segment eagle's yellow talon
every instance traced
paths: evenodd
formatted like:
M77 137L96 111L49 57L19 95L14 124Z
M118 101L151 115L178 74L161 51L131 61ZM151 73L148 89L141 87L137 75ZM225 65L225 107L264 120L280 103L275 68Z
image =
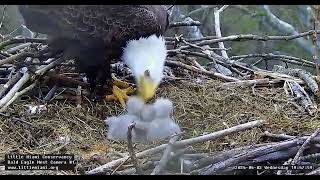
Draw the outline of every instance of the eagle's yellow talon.
M130 86L129 83L128 83L124 81L122 81L116 77L114 73L112 73L111 76L113 80L113 84L119 87L120 88L128 88Z
M122 81L117 78L116 77L113 73L112 75L112 79L114 80L113 85L114 83L112 90L113 94L111 95L107 95L105 98L106 101L119 101L121 105L125 110L126 106L126 102L127 102L129 98L128 94L129 95L135 92L135 90L134 88L129 86L129 83L125 82ZM120 89L121 87L126 89Z

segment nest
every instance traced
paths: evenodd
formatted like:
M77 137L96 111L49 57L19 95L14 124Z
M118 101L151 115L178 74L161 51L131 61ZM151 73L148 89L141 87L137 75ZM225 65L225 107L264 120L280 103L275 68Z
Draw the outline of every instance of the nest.
M181 81L164 83L158 90L157 97L164 97L169 98L173 101L175 110L174 115L175 119L185 133L182 138L189 138L217 131L258 119L263 119L267 121L266 125L243 132L236 133L217 140L200 144L193 147L196 152L209 153L223 151L243 146L268 142L268 140L261 138L261 134L266 131L277 133L283 133L295 136L301 136L315 131L320 125L318 112L312 117L298 113L296 107L287 103L287 98L282 88L256 88L255 92L266 98L254 95L251 88L240 88L221 90L217 88L222 82L213 80L204 80L200 83L182 80ZM4 160L4 155L9 153L36 154L44 153L49 154L59 153L74 154L77 160L77 166L75 172L63 172L69 174L80 174L84 171L103 164L122 154L128 153L127 144L106 140L106 134L107 128L103 121L106 116L120 115L124 112L120 104L103 102L95 103L88 101L82 101L81 108L77 108L74 102L63 100L56 100L47 105L47 111L39 114L30 116L27 111L29 105L35 105L40 103L34 97L30 97L17 102L8 109L8 113L15 115L10 117L1 116L1 129L0 133L1 139L1 159ZM140 151L160 144L165 142L156 142L152 144L136 146L136 151ZM48 171L47 174L58 174L62 172Z
M320 127L319 114L316 104L318 104L318 85L315 77L303 70L278 68L279 71L266 71L239 62L244 58L276 58L314 67L314 63L299 58L269 54L232 56L228 59L214 53L211 47L204 47L202 41L215 43L223 41L213 37L210 42L203 39L185 39L181 36L166 38L168 46L173 45L168 51L169 56L166 61L165 77L159 88L155 98L162 97L168 98L174 103L174 118L181 128L183 133L168 139L147 144L137 144L133 147L128 137L128 143L112 141L106 138L107 128L103 120L109 116L116 116L124 113L124 109L116 102L93 102L87 98L89 85L83 79L72 67L73 60L65 62L58 56L52 58L40 53L46 50L46 39L26 39L16 38L0 43L0 49L16 43L30 43L1 53L0 71L6 73L1 77L0 124L0 164L3 165L5 155L14 153L25 154L74 154L77 165L73 171L8 171L0 170L0 174L134 174L138 173L149 174L256 174L257 170L229 170L238 165L260 165L273 164L277 165L290 164L306 164L319 168L319 152L314 150L319 147L320 138L316 137ZM120 64L112 64L112 71L123 79L133 83L132 76L127 68ZM207 65L199 64L200 59L211 61ZM281 174L281 171L263 171L270 174ZM174 157L169 156L171 151L176 153ZM103 87L99 89L107 92L108 88ZM164 166L171 167L164 170ZM235 39L244 38L240 36Z

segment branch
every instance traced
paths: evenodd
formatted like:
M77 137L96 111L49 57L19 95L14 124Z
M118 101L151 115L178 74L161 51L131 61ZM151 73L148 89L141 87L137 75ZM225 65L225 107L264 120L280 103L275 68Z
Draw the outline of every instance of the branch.
M184 22L176 22L170 23L169 28L184 26L201 26L201 23L198 21L188 21Z
M245 55L233 56L229 58L232 60L233 60L245 58L261 57L264 58L277 58L287 60L293 60L301 63L297 63L295 64L303 65L311 67L315 67L315 63L312 62L305 59L291 56L283 55L277 55L270 53L266 54L251 54ZM289 61L285 61L288 62L293 63L295 62Z
M292 165L297 164L298 161L301 156L302 156L303 152L310 143L312 140L314 138L319 134L320 130L320 129L318 129L310 136L309 137L306 141L305 139L305 141L295 156L291 163Z
M3 96L7 91L7 90L13 86L21 77L21 74L18 72L17 74L10 78L8 82L5 83L7 84L1 85L0 86L0 97L4 97Z
M306 85L310 88L312 92L316 95L318 94L318 85L316 81L315 81L313 76L309 73L304 70L300 69L285 68L281 66L275 65L273 70L280 73L287 74L289 75L298 77L304 81Z
M191 172L191 174L196 173L195 171L198 169L208 166L208 165L217 163L221 161L224 161L237 155L262 146L264 145L250 145L248 146L242 147L234 149L228 150L229 151L215 153L213 156L207 157L202 158L198 160L189 167L187 167L186 171L189 172ZM192 172L193 171L195 172Z
M21 44L17 46L11 48L6 51L6 53L11 54L15 53L20 50L30 46L32 44L30 43L23 43L25 44Z
M274 144L268 145L249 151L243 153L235 156L225 161L221 162L219 162L204 170L199 171L201 175L211 175L223 170L227 168L235 165L248 159L253 159L263 155L278 151L285 149L288 149L292 147L297 146L302 143L301 138L297 138L297 139L292 140Z
M314 51L314 53L312 57L314 62L316 65L316 73L318 78L320 79L320 72L319 68L320 64L318 56L318 50L317 39L317 35L316 31L317 25L318 24L316 18L315 20L315 28L313 33L312 34L312 40Z
M232 62L225 58L221 56L211 53L210 55L208 54L197 52L184 50L176 49L174 50L168 50L167 52L170 54L179 54L179 53L187 55L191 55L200 57L205 58L213 62L214 64L217 63L230 68L234 66L248 71L253 72L253 70L244 66L239 64L238 62L232 61Z
M131 159L133 161L135 169L136 169L137 174L143 175L142 171L139 166L137 161L137 157L136 157L132 143L132 130L135 126L135 124L133 123L128 126L127 138L128 142L128 148Z
M156 175L161 174L161 173L166 166L167 164L173 156L172 155L171 153L175 150L174 143L178 140L179 136L177 135L174 136L170 139L166 149L163 154L162 158L161 158L159 163L155 168L151 174L152 175Z
M0 101L0 108L3 108L5 104L7 104L14 96L24 85L24 84L28 82L31 77L30 73L29 72L25 72L22 77L10 90Z
M249 87L253 85L265 85L274 84L282 82L282 80L275 80L271 81L267 78L265 78L263 79L246 80L245 80L233 82L229 82L221 84L217 89L222 90L229 89L227 88L244 87Z
M47 39L45 38L14 38L7 40L0 43L0 50L7 46L12 44L23 43L47 43Z
M232 77L226 76L222 74L215 72L205 70L201 70L195 67L184 64L182 62L167 60L166 63L166 65L171 66L175 66L182 67L182 68L190 70L190 71L202 74L204 74L210 77L221 79L227 81L240 81L237 79Z
M202 41L197 43L194 45L201 46L215 44L215 43L229 41L241 41L256 40L260 41L279 40L286 40L286 41L295 39L300 38L306 36L312 35L314 33L314 29L309 31L292 35L288 36L263 36L250 34L246 34L232 35L224 37L218 38L215 36L207 38L204 38L192 39L192 41ZM187 49L191 47L187 46L181 46L180 48L183 49ZM316 30L317 34L320 34L320 30Z
M3 106L0 110L1 113L6 111L7 107L11 105L14 101L22 95L30 91L31 90L37 85L38 81L36 81L24 89L20 91L15 93L13 97Z
M239 125L223 130L209 134L194 138L184 140L175 142L175 146L178 148L181 148L198 143L205 142L211 140L211 141L231 134L246 130L263 125L266 122L262 120L258 120L254 121ZM117 166L125 161L128 157L124 157L110 162L87 172L85 173L88 174L97 174L102 173L108 170ZM167 148L167 144L163 144L161 145L156 147L136 154L136 158L140 158L144 157L148 155L156 154L162 151L166 148Z
M318 168L314 170L313 171L306 174L307 175L320 175L320 168Z
M283 140L298 138L297 136L294 136L282 134L274 134L267 131L266 131L261 135L264 136L265 136L278 139ZM320 143L320 137L316 137L311 140L314 143ZM311 136L305 136L301 137L301 138L305 140L309 138Z
M35 54L27 52L21 52L23 53L16 54L9 57L5 59L1 60L0 61L0 66L2 66L2 65L11 63L16 60L17 61L23 58L30 57L31 57Z
M220 25L220 13L222 13L224 9L225 10L228 6L229 5L224 5L223 7L219 9L215 8L214 10L215 24L215 29L216 35L219 39L220 38L222 37ZM226 58L228 58L228 56L225 50L221 50L222 56ZM219 42L218 44L220 49L225 49L225 47L223 43L224 42Z

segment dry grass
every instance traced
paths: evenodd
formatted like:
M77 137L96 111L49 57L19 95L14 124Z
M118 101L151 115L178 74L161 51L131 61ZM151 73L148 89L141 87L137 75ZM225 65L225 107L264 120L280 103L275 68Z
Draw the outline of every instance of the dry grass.
M275 133L283 133L291 135L299 135L311 133L320 126L319 113L312 117L299 113L296 107L286 103L287 97L282 88L256 88L254 92L266 97L262 98L254 95L251 88L241 88L218 91L216 87L222 82L211 80L199 84L189 81L179 81L175 83L166 83L160 87L157 96L168 97L174 102L175 107L174 118L185 132L184 139L216 131L257 119L264 119L268 121L267 125L244 132L240 132L218 140L198 145L194 148L200 152L211 152L224 150L240 146L262 142L260 136L265 130ZM38 172L52 174L78 174L84 170L91 169L116 157L114 152L127 153L127 144L106 140L106 134L107 128L103 121L108 116L124 113L119 104L102 102L93 104L84 98L81 108L77 109L74 103L69 101L53 101L47 105L47 111L39 115L29 116L26 112L28 106L37 104L37 100L33 97L25 100L21 100L10 107L11 117L0 116L0 161L4 159L4 154L17 152L24 153L65 153L74 154L78 162L77 172ZM137 146L138 150L145 149L161 142ZM102 155L103 159L97 160L92 159L93 154ZM68 144L59 138L69 139ZM12 116L30 123L26 123L20 120L13 119Z

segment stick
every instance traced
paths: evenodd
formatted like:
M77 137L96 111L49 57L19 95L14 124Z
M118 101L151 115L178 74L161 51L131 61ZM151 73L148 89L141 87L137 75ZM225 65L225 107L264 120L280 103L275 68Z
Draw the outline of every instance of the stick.
M306 85L310 88L312 92L316 95L318 94L318 85L316 81L315 80L312 75L304 70L301 69L285 68L281 66L277 65L275 65L273 71L280 73L287 74L289 75L298 77L304 81Z
M209 157L205 157L198 160L189 167L186 168L186 171L188 172L195 173L191 171L193 171L197 169L199 169L218 162L227 160L227 159L231 158L236 155L239 154L255 149L255 148L263 146L262 144L258 145L251 145L234 149L223 152L216 153L215 155Z
M47 94L43 100L46 102L50 101L54 95L58 87L56 84L50 89L50 90Z
M265 136L278 139L283 140L291 139L296 138L296 136L292 136L284 134L274 134L267 131L266 131L260 136Z
M6 111L7 107L11 105L14 101L22 95L26 93L31 90L37 85L38 81L36 81L24 89L20 91L15 93L13 97L0 109L0 112L2 112Z
M61 58L56 60L52 59L47 60L50 61L54 61L49 63L51 64L45 65L40 69L35 72L36 75L39 76L43 76L46 72L54 67L59 64L63 62L64 60L64 58Z
M234 82L229 82L221 84L218 88L220 90L224 90L229 88L242 87L248 87L254 85L261 85L272 84L281 82L281 80L277 80L271 81L267 78L265 78L263 79L246 80L245 80Z
M0 101L0 108L1 108L6 104L14 97L15 93L19 91L30 78L31 76L29 72L25 72L21 79L13 86L10 90Z
M81 92L82 92L81 89L82 89L81 86L78 86L77 90L76 88L76 99L77 97L76 102L76 106L77 108L81 108L82 97Z
M219 38L221 38L222 37L220 25L220 13L222 13L228 6L229 5L225 5L219 9L215 8L214 11L215 27L216 36ZM225 50L221 50L222 56L226 58L229 58L226 51ZM219 42L218 44L220 49L225 49L225 47L223 42Z
M301 157L303 153L303 152L310 143L312 139L318 135L320 131L320 128L318 129L306 140L305 141L295 156L291 163L293 165L298 163L299 157Z
M297 136L293 136L282 134L274 134L267 131L266 131L260 136L265 136L273 138L276 138L282 140L286 140L291 139L298 138ZM320 137L316 137L312 139L311 142L316 143L320 143ZM304 136L300 138L307 140L305 139L307 139L311 136Z
M182 26L201 26L201 23L198 21L188 21L186 22L176 22L170 23L169 28L177 27Z
M234 133L246 130L263 125L266 122L263 120L257 120L255 121L254 121L243 124L238 125L231 128L226 129L209 134L197 137L176 142L175 145L177 148L181 148L198 143L205 142L210 140L214 140ZM120 164L128 158L129 157L125 157L110 162L87 172L85 173L88 174L93 174L102 173L106 170L115 167ZM136 154L136 158L141 158L149 155L156 154L164 150L167 146L167 144L163 144L161 145L141 152Z
M134 122L133 124L128 125L127 139L128 141L128 148L131 159L133 161L135 169L136 169L137 174L143 175L141 174L143 174L141 169L140 168L138 164L136 155L134 151L134 149L132 143L132 130L135 126Z
M4 97L3 96L7 91L7 90L13 86L21 77L21 74L18 72L17 74L10 78L8 82L5 83L7 84L1 85L0 86L0 97Z
M28 57L32 57L34 55L31 53L25 52L21 52L23 53L16 54L9 57L5 59L1 60L0 61L0 66L2 66L2 65L11 63L16 60L18 61L20 59Z
M292 140L279 143L265 146L251 151L245 152L239 155L233 157L225 161L217 163L205 170L198 171L202 175L211 175L223 170L231 166L233 166L248 159L253 159L257 157L284 149L288 149L292 147L297 146L302 143L301 138L297 138L297 139Z
M19 43L47 43L47 39L45 38L13 38L8 40L7 40L0 43L0 50L9 45Z
M26 44L22 44L11 48L6 51L6 53L11 54L15 53L20 50L30 46L32 44L30 43L24 43Z
M213 64L214 63L216 62L217 63L227 67L230 67L234 66L248 71L253 72L253 70L244 66L243 66L236 62L235 61L231 62L230 59L225 58L221 56L211 53L210 55L208 54L197 52L190 51L177 49L173 49L175 50L169 50L166 52L173 54L177 54L179 53L187 55L192 55L205 58L211 60Z
M207 40L203 40L200 42L196 43L196 45L201 46L214 44L219 42L232 41L241 41L256 40L260 41L277 40L286 40L286 41L295 39L311 35L314 31L315 30L311 30L303 33L287 36L262 36L250 34L246 34L232 35L224 37L219 38L215 38ZM183 49L187 49L191 47L187 45L188 46L182 46L179 48ZM320 30L316 30L317 34L320 34Z
M315 31L312 34L312 40L314 51L314 53L312 57L314 62L316 65L316 73L318 78L320 79L320 72L319 68L320 64L318 57L318 53L317 40L317 35L316 31L317 25L317 19L315 18L314 26L315 30L314 28Z
M163 169L165 169L165 168L167 164L171 159L173 156L170 154L175 150L174 143L178 140L179 136L175 135L177 136L174 136L170 139L166 149L163 154L162 158L160 160L158 165L156 166L151 174L152 175L157 175L162 173Z
M320 175L320 168L318 168L306 174L307 175Z
M201 70L195 67L187 65L181 62L168 60L166 61L166 65L171 66L176 66L181 67L188 70L202 74L204 74L210 77L221 79L227 81L240 81L237 79L232 77L226 76L222 74L205 70Z
M292 60L300 62L304 65L310 66L313 67L315 66L315 63L302 58L292 57L294 56L280 55L275 55L271 53L267 53L269 54L251 54L245 55L233 56L229 58L232 60L234 60L244 58L262 57L265 58L276 58L283 59Z

